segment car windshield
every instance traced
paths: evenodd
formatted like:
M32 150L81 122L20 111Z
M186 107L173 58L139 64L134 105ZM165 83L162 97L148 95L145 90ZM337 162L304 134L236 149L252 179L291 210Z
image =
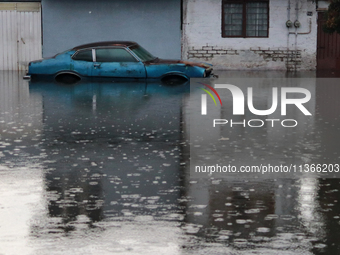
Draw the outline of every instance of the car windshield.
M156 59L156 57L155 57L150 53L140 46L138 45L132 45L134 46L129 47L131 51L139 57L143 62L148 61L150 61Z

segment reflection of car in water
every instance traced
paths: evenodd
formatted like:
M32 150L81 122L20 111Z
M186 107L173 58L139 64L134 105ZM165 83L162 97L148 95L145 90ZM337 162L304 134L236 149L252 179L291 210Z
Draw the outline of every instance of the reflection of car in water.
M179 213L180 183L179 179L181 154L180 144L182 137L181 129L182 99L190 90L185 84L176 86L164 86L157 82L90 82L82 81L76 84L65 86L56 82L30 81L29 90L31 95L41 98L44 124L43 133L44 140L40 147L46 154L43 168L48 169L44 176L46 187L49 218L63 219L55 222L50 226L66 232L72 231L85 222L90 226L94 223L106 219L128 219L138 216L150 215L167 220L174 212Z
M204 63L199 63L177 60L166 60L155 57L135 42L126 42L113 41L109 42L99 42L78 46L52 57L30 62L27 77L31 76L32 78L45 75L52 76L59 81L72 83L78 81L83 77L99 77L122 78L145 79L158 79L164 81L185 81L191 78L199 78L210 77L212 70L212 65Z

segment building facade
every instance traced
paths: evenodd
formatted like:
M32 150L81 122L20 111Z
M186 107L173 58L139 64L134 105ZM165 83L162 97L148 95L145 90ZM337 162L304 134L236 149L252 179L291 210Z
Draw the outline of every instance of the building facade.
M170 0L166 1L152 0L137 1L133 0L72 0L40 0L0 1L0 49L0 70L25 70L29 61L43 57L49 57L78 45L98 41L127 40L137 42L157 57L175 59L185 59L212 63L216 69L239 70L286 70L290 71L324 69L340 69L340 35L325 34L322 29L323 12L328 9L329 1L307 0Z
M219 69L245 69L268 70L315 70L317 65L318 11L327 9L328 1L294 0L242 0L238 1L230 0L213 1L209 0L185 0L183 7L184 12L182 41L183 47L182 57L193 60L206 61L215 65Z

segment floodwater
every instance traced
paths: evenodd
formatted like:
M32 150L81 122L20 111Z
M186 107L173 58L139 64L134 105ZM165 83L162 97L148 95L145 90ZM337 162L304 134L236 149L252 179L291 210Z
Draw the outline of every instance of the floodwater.
M191 179L188 167L188 114L186 108L190 90L189 85L166 86L158 83L132 82L91 81L70 85L63 85L48 81L31 82L22 80L23 73L11 72L0 72L0 255L78 254L233 254L340 254L340 204L339 179L326 179L310 178L250 180L246 179ZM314 122L313 131L319 142L325 145L321 151L314 143L306 144L309 156L327 157L333 152L333 159L339 159L340 124L339 84L328 89L316 88L317 97L316 108L324 114L323 120ZM285 77L286 73L274 72L247 72L247 77ZM239 76L239 72L219 72L220 77ZM301 147L287 146L291 153L301 155ZM315 77L315 73L298 73L297 77ZM238 150L250 147L245 141ZM282 156L281 152L276 152L278 157Z

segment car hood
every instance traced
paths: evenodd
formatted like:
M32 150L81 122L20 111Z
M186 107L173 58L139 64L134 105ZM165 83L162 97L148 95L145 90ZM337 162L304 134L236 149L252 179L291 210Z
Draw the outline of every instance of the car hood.
M207 63L203 63L195 62L180 60L162 59L156 58L156 59L149 61L145 62L146 65L165 65L170 64L168 65L175 64L182 64L188 66L194 66L201 67L207 69L211 69L212 67L212 65Z

